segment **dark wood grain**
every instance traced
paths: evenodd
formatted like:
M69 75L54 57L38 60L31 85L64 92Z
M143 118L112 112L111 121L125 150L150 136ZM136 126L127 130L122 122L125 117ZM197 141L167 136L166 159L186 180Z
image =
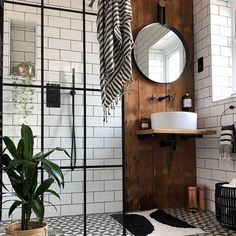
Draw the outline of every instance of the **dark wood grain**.
M145 130L138 130L137 129L136 134L140 136L144 135L148 135L157 134L157 135L164 134L171 134L186 135L195 136L197 137L203 135L212 135L217 133L217 131L216 130L204 129L195 129L197 130L189 129L147 129Z
M143 140L138 140L136 132L139 128L139 119L146 117L150 117L150 113L162 111L176 111L181 110L181 97L188 91L193 99L194 95L193 66L193 23L192 0L166 0L166 24L173 26L181 33L186 43L188 50L188 55L187 68L178 80L169 84L159 84L151 82L142 77L133 63L133 83L129 88L125 96L125 137L126 161L127 210L144 210L156 207L160 208L171 207L184 207L186 200L186 192L187 186L196 184L196 174L195 143L194 139L182 140L177 139L177 151L172 151L167 147L163 148L159 147L159 141L169 138L167 133L154 138L150 137ZM149 24L157 21L157 8L158 0L132 0L132 4L133 18L132 27L134 38L141 28ZM175 101L171 104L164 102L151 101L150 96L155 95L160 96L170 94L175 97Z

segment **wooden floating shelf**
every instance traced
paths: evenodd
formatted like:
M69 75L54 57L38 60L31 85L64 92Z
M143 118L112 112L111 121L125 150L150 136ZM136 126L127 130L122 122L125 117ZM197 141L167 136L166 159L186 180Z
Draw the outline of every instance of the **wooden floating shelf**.
M140 135L145 135L162 134L175 134L186 135L190 135L194 136L194 135L198 136L205 135L212 135L217 133L216 130L200 129L195 130L193 129L149 129L145 130L139 130L135 133L139 136Z

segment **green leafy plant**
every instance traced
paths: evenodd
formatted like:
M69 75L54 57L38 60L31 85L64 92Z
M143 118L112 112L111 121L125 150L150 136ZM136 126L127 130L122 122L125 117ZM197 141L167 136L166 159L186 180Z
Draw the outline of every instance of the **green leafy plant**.
M9 137L5 136L3 140L6 147L1 156L1 165L5 170L10 180L12 186L14 190L14 194L18 199L14 201L9 210L9 217L17 207L21 206L22 210L21 221L21 229L26 231L29 227L29 222L33 211L41 224L43 220L45 207L43 199L40 197L45 193L49 193L54 195L59 198L61 197L49 187L54 183L55 180L59 187L64 187L64 179L63 174L59 166L52 162L46 159L50 154L56 150L59 151L64 151L67 156L70 156L65 150L57 147L46 153L40 152L34 155L33 153L34 143L34 137L31 128L28 126L23 124L21 128L21 137L16 147L13 142ZM38 167L40 166L48 173L49 177L39 184L38 181ZM7 189L1 180L0 184L6 189ZM8 150L9 155L4 151Z
M24 121L26 121L26 117L31 114L32 114L34 108L33 103L34 88L28 86L33 85L34 68L33 64L30 62L23 62L17 65L18 66L13 67L12 72L13 84L15 84L14 89L12 92L12 100L14 104L15 107L20 114L23 115ZM23 85L24 86L19 86L19 85Z

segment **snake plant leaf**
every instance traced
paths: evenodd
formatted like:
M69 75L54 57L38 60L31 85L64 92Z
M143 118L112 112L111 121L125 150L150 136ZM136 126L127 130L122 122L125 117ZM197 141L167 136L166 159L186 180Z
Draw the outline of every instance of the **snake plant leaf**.
M41 157L43 156L43 152L40 152L38 153L33 156L33 160L40 161Z
M45 170L49 175L51 177L55 180L56 180L57 183L59 187L64 187L64 177L62 172L59 166L56 164L46 159L42 159L43 167Z
M63 151L71 160L71 155L64 149L60 150Z
M18 144L17 149L18 156L22 161L24 158L24 140L21 138Z
M34 194L38 184L38 171L36 170L33 174L33 178L31 186L29 190L30 195L32 196Z
M8 202L12 202L14 200L6 200L2 202L2 206L3 205Z
M1 162L2 166L7 167L8 167L9 163L10 163L11 159L8 154L5 154L5 153L1 155Z
M22 187L22 182L20 186L17 182L17 181L14 180L14 182L12 177L11 176L11 180L10 178L12 186L16 194L16 196L23 200L25 200L25 198L23 194Z
M44 154L42 158L44 158L44 159L49 156L52 152L57 151L63 151L69 158L70 156L66 150L62 148L57 147Z
M6 149L6 147L0 152L0 156L5 153Z
M45 201L43 202L48 203L53 206L56 211L58 211L55 205L49 201Z
M9 171L9 169L6 171L11 183L14 190L17 196L22 199L23 195L23 185L22 181L20 177L14 170L10 169Z
M43 152L40 152L34 155L33 159L37 160L38 161L42 161L42 159L44 159L49 156L49 155L55 151L62 151L69 157L70 157L69 153L64 149L57 147L53 149L44 154Z
M9 178L10 178L10 177L14 179L19 183L21 182L21 179L19 174L13 169L7 168L6 171L7 174Z
M22 124L21 132L21 136L24 141L24 159L29 161L32 160L33 152L33 146L34 140L32 131L30 127L26 125Z
M31 187L32 183L34 179L33 177L34 177L33 173L35 172L36 168L36 164L33 162L27 161L23 161L23 171L22 169L23 175L23 194L26 195L27 195L28 192Z
M37 217L40 222L40 224L42 223L44 216L44 210L45 212L44 206L42 201L38 198L38 199L32 201L32 208Z
M18 155L17 150L14 143L13 142L9 137L5 136L4 138L3 136L3 140L5 144L8 151L9 151L13 158L18 159Z
M10 161L8 165L7 169L17 170L19 166L22 166L23 162L22 160L17 160L19 159L16 160L14 159Z
M46 192L50 193L55 196L59 199L60 199L59 193L58 195L55 191L54 191L50 189L49 188Z
M40 184L35 193L33 197L35 199L37 198L48 190L54 181L54 179L52 178L48 178L50 179L45 180Z
M8 213L9 217L10 217L13 212L18 206L22 205L22 201L18 201L16 200L11 206L9 210L9 215Z

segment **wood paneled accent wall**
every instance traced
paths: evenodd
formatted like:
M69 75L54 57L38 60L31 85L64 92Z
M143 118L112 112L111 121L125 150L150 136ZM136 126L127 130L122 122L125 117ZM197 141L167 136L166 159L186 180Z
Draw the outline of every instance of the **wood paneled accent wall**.
M159 84L151 82L142 77L133 62L133 78L134 82L129 88L125 96L125 133L126 167L127 209L130 210L144 210L154 208L181 207L185 206L187 194L187 186L196 184L196 174L195 143L194 138L183 140L177 135L177 151L171 151L169 147L159 148L159 141L168 139L168 135L163 135L153 138L146 138L140 141L137 139L136 132L139 128L138 121L144 117L150 117L150 113L164 111L177 111L181 110L181 98L188 90L192 98L194 98L193 59L193 9L192 0L166 0L166 16L165 20L166 24L175 27L182 35L187 45L188 50L187 67L181 77L175 82L168 84ZM133 17L132 28L134 37L146 25L157 21L157 8L158 0L132 0ZM168 94L173 95L175 99L173 103L169 103L165 100L161 102L156 101L154 102L149 99L153 94L159 96Z

